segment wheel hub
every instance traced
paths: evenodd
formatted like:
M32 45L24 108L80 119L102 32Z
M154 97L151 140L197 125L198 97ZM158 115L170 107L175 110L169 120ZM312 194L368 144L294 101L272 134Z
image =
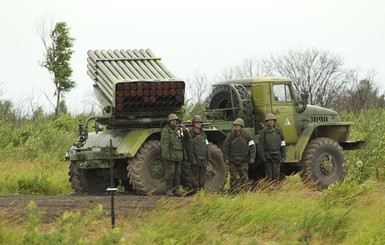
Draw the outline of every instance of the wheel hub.
M164 163L159 159L155 159L155 160L151 162L149 166L149 170L151 177L158 180L162 180L163 179L165 175L165 171L166 169Z
M331 174L333 170L335 165L335 161L333 157L332 156L328 154L324 154L320 159L320 169L322 174L326 176L330 175Z

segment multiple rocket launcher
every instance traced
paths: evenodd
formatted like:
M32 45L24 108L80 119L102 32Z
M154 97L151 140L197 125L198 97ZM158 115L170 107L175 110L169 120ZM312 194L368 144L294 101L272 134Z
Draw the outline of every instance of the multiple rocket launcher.
M95 92L100 102L104 108L112 108L111 112L116 115L125 115L133 112L138 113L142 112L167 115L170 112L175 112L183 106L184 101L185 83L181 80L173 75L149 49L143 50L144 49L135 50L114 50L88 51L88 74L95 82L94 86Z
M180 108L183 104L184 100L184 92L185 86L184 82L128 82L126 83L118 83L116 86L116 112L120 113L123 112L137 112L142 111L165 110Z

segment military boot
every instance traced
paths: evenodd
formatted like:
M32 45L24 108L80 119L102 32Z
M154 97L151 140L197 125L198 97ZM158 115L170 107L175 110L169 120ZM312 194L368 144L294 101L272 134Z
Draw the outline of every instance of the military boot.
M197 187L193 185L191 189L190 190L185 192L184 195L185 196L190 196L198 192L198 188Z
M166 189L167 187L166 194L164 195L169 196L174 196L173 193L172 187L173 183L172 180L166 180Z
M181 197L182 195L179 191L179 186L180 180L178 179L173 179L173 192L172 192L175 197Z

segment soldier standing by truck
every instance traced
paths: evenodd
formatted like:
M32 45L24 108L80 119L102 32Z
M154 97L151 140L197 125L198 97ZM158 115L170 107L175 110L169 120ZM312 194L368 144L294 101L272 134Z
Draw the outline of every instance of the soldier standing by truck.
M277 119L274 114L268 113L265 120L267 124L260 132L259 136L258 149L258 154L260 158L265 164L265 172L267 180L279 180L280 172L280 165L286 157L285 148L285 141L284 136L282 131L276 124Z
M253 139L250 134L243 130L244 124L244 120L241 118L237 118L233 123L233 130L227 136L224 142L223 149L223 154L225 163L229 165L230 177L230 192L234 192L240 186L244 185L248 180L248 164L254 164L256 155L256 148L255 143Z
M190 148L191 154L187 155L192 159L189 159L191 163L191 169L193 176L192 181L193 193L203 189L205 184L205 177L208 163L211 162L211 158L208 147L209 143L206 135L202 128L203 121L200 115L195 115L192 119L192 128L189 132L190 143L191 147Z
M178 197L182 196L179 190L180 179L181 173L181 163L183 159L183 146L182 139L184 138L185 126L177 127L177 120L180 118L175 114L172 113L168 115L168 122L166 126L162 129L161 134L161 155L165 163L166 167L166 174L165 178L166 184L166 196L174 196Z

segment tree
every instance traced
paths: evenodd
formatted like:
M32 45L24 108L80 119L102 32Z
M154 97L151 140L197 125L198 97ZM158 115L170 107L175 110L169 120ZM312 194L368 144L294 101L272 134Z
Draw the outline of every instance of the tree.
M201 103L205 101L210 91L211 84L208 77L206 73L202 73L198 71L196 71L193 76L192 78L187 79L188 86L187 87L188 92L191 96L191 102L194 103Z
M224 69L220 75L218 80L227 80L245 78L249 78L257 76L265 75L267 70L263 63L262 59L258 59L258 58L254 56L250 56L250 57L245 58L237 65L230 66Z
M39 34L45 48L44 59L40 61L40 65L48 70L51 75L52 75L52 79L55 85L55 94L56 98L55 113L55 118L58 118L60 111L60 104L61 100L65 93L69 91L77 85L72 79L71 81L72 70L70 66L70 60L74 51L72 49L75 39L70 36L70 29L65 22L59 22L55 25L54 29L49 32L49 37L48 39L43 27L42 27Z
M284 54L271 55L270 59L267 62L272 74L283 76L291 79L295 88L298 93L307 93L309 101L312 104L324 107L330 107L341 92L344 91L346 85L351 78L351 72L343 69L343 61L341 57L332 53L311 48L313 49L299 50L290 50Z
M184 119L190 118L196 114L200 114L204 110L206 106L206 101L209 94L211 90L211 83L206 73L201 73L203 72L196 71L192 77L186 80L187 84L187 94L189 98L186 101L185 105L187 114L186 114Z
M369 71L366 76L361 80L357 74L350 86L338 99L335 106L337 110L341 111L344 110L351 112L355 114L358 114L368 109L375 108L385 108L385 95L380 93L378 88L375 84L376 71Z

